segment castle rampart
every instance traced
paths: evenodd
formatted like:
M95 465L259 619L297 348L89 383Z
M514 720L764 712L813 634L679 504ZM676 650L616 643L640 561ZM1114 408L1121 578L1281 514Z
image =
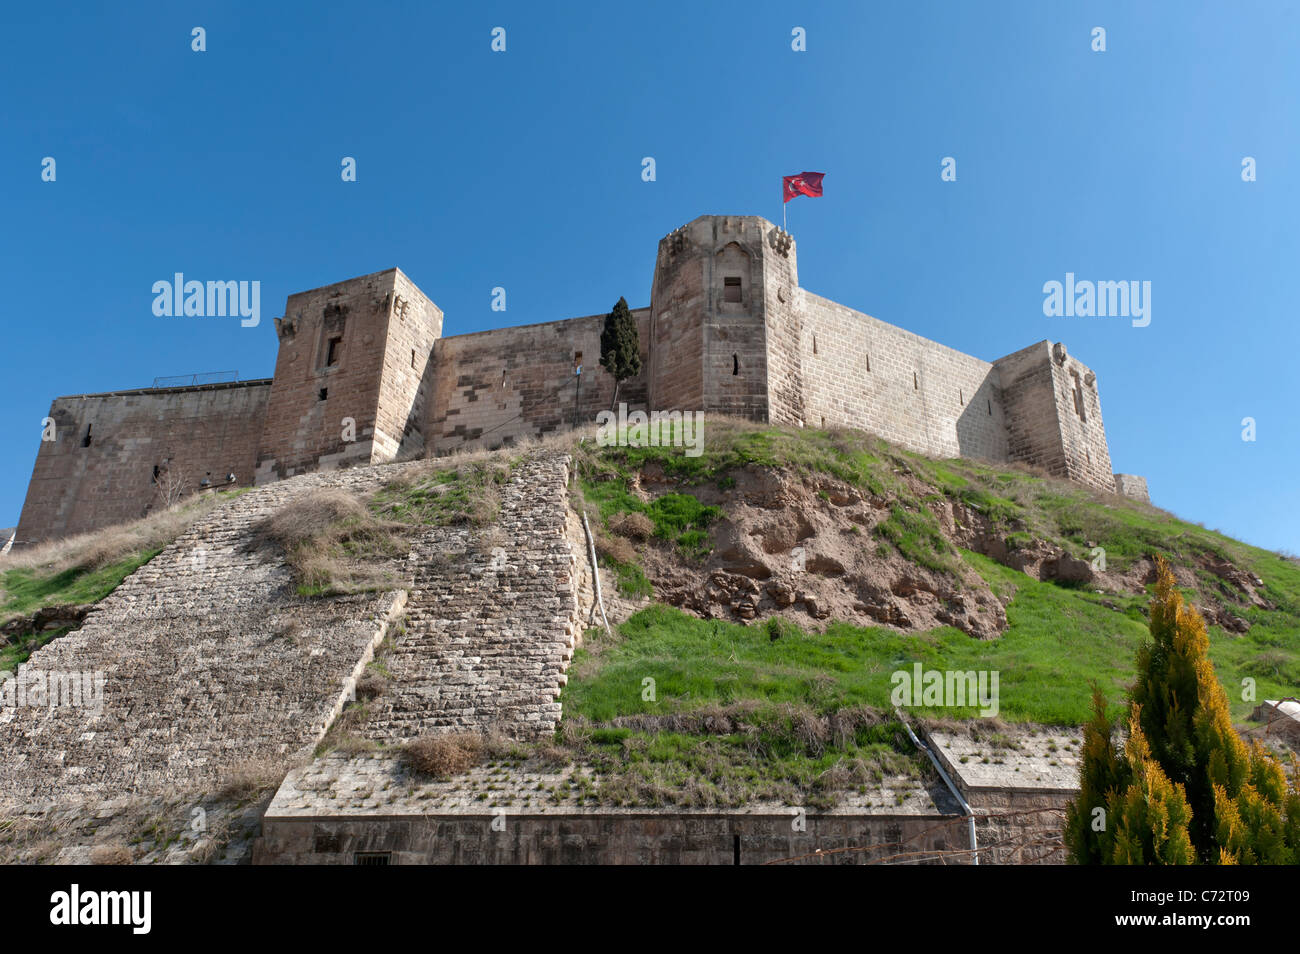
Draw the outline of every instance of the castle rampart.
M71 535L138 518L204 486L243 485L251 484L258 443L265 420L272 381L266 380L68 396L55 399L48 413L53 422L51 440L42 440L20 520L17 545Z
M134 391L56 399L51 409L59 439L41 443L17 537L19 546L140 516L156 505L158 475L165 470L191 490L234 474L235 484L264 483L296 474L505 444L591 422L613 402L615 380L599 366L603 314L444 337L442 312L407 276L395 268L290 296L276 329L280 345L273 380L232 386ZM796 426L862 428L923 454L1028 463L1099 489L1146 498L1145 480L1112 473L1095 373L1048 340L992 361L977 359L807 291L798 285L796 244L790 235L761 217L708 215L674 230L659 242L649 307L635 309L644 369L617 392L633 408L737 415ZM89 444L78 436L92 428Z

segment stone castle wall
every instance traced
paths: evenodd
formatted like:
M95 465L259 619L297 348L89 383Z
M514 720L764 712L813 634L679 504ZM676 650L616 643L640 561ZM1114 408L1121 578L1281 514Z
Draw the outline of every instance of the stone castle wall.
M194 493L206 477L213 486L228 486L227 475L235 474L234 485L251 485L271 387L269 379L246 382L117 392L56 398L48 415L54 422L54 439L40 444L16 538L16 546L71 535L139 518L168 504L168 493Z
M291 571L278 548L259 538L259 523L284 505L327 486L360 493L374 490L408 464L341 472L309 474L248 491L207 514L95 606L80 628L35 651L14 677L25 684L38 677L49 683L59 674L92 673L103 678L102 706L7 705L0 708L0 811L35 811L48 804L154 794L213 784L252 759L290 760L316 744L342 706L350 685L406 598L403 591L329 598L297 597Z
M106 447L82 455L70 444L41 448L19 531L20 544L141 516L151 489L140 481L164 451L150 431L159 430L172 458L185 460L186 471L236 472L238 484L247 482L249 445L256 446L252 480L260 484L301 473L502 445L591 423L613 403L614 381L599 365L603 314L442 338L443 314L399 269L392 269L289 296L284 318L275 320L280 349L271 386L235 396L213 391L200 407L183 406L160 393L123 405L112 394L57 399L51 414L78 428L96 413ZM799 426L862 428L922 454L1026 463L1097 488L1146 498L1136 479L1118 480L1112 473L1095 373L1047 340L990 362L967 355L799 288L795 242L788 234L758 216L700 216L660 240L649 307L634 310L642 347L643 373L622 385L618 396L633 409L701 411ZM583 365L579 391L573 369Z
M425 430L432 452L444 453L468 446L496 447L524 436L538 436L570 428L575 419L584 424L593 422L598 412L611 407L615 380L600 367L600 338L606 316L593 316L475 333L439 339L434 349L431 398ZM619 400L637 408L647 403L646 370L649 366L649 309L633 309L642 346L642 374L621 384ZM574 368L580 354L583 369L580 395L577 391Z
M804 319L803 374L807 396L807 423L811 426L850 426L863 428L910 449L940 457L968 456L993 460L1008 460L1007 428L998 374L993 364L964 354L803 290L799 291Z
M385 659L391 683L368 707L359 734L396 745L430 731L496 730L516 738L537 738L555 731L565 673L591 608L586 549L570 528L568 455L540 452L520 460L503 489L498 519L483 528L429 527L402 563L410 573L389 592L330 597L301 597L281 548L263 538L262 522L282 508L329 487L364 496L392 480L417 478L429 465L417 462L306 474L248 490L203 517L94 607L80 628L35 651L15 676L24 685L80 672L102 676L102 706L0 705L0 816L74 802L94 803L128 794L145 796L211 787L247 763L268 760L282 764L305 759L353 694L358 677L385 635L393 644ZM404 614L405 626L389 625Z

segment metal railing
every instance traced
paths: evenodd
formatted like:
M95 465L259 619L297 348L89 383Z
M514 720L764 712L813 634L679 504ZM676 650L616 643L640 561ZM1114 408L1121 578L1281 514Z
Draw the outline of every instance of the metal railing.
M155 377L151 388L164 388L181 387L220 383L234 383L238 381L238 370L233 371L219 371L167 377Z

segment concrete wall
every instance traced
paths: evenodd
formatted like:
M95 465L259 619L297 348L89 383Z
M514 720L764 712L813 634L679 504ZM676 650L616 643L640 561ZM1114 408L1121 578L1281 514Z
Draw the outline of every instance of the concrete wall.
M431 392L425 433L432 453L440 454L469 446L497 447L522 437L551 433L571 427L576 417L581 424L593 423L598 412L610 408L616 382L600 365L600 338L606 315L599 315L481 332L439 339L434 347ZM633 309L642 349L643 374L623 382L618 399L633 408L645 406L650 309ZM582 356L581 394L577 393L574 369L579 352Z
M56 398L48 413L55 423L55 440L40 443L15 542L21 545L87 531L138 518L168 503L168 490L194 493L206 476L214 486L227 486L227 474L235 473L235 486L252 484L257 447L272 385L268 380L177 388L136 390Z

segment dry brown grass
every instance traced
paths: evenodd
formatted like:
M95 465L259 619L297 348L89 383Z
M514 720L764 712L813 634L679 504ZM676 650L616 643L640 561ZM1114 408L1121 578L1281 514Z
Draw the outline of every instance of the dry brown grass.
M290 502L265 519L255 530L254 545L272 543L282 549L300 587L317 594L343 594L401 587L404 578L398 571L399 563L410 550L403 524L376 516L363 500L339 488L330 488Z
M289 766L286 762L270 758L250 759L250 760L228 767L221 775L216 791L217 797L242 802L275 789L279 786L288 772Z
M37 569L54 573L73 568L85 567L93 569L119 562L136 553L159 549L171 543L199 519L231 499L230 493L204 495L136 520L30 547L13 550L0 557L0 571L15 569Z
M631 542L624 537L611 535L598 529L595 539L595 547L598 554L623 564L633 563L637 561L637 551Z
M93 846L89 854L89 860L92 865L128 865L134 863L134 856L132 850L124 844L117 843Z
M493 733L467 732L454 732L425 735L403 747L403 753L409 765L420 774L440 779L465 772L491 757L508 752L511 748L511 742Z
M368 701L381 695L389 688L389 680L379 673L367 671L357 681L355 689L356 698L360 701Z
M609 528L613 533L631 540L642 541L650 539L654 531L654 523L649 517L642 513L636 512L628 512L614 515L609 522Z

